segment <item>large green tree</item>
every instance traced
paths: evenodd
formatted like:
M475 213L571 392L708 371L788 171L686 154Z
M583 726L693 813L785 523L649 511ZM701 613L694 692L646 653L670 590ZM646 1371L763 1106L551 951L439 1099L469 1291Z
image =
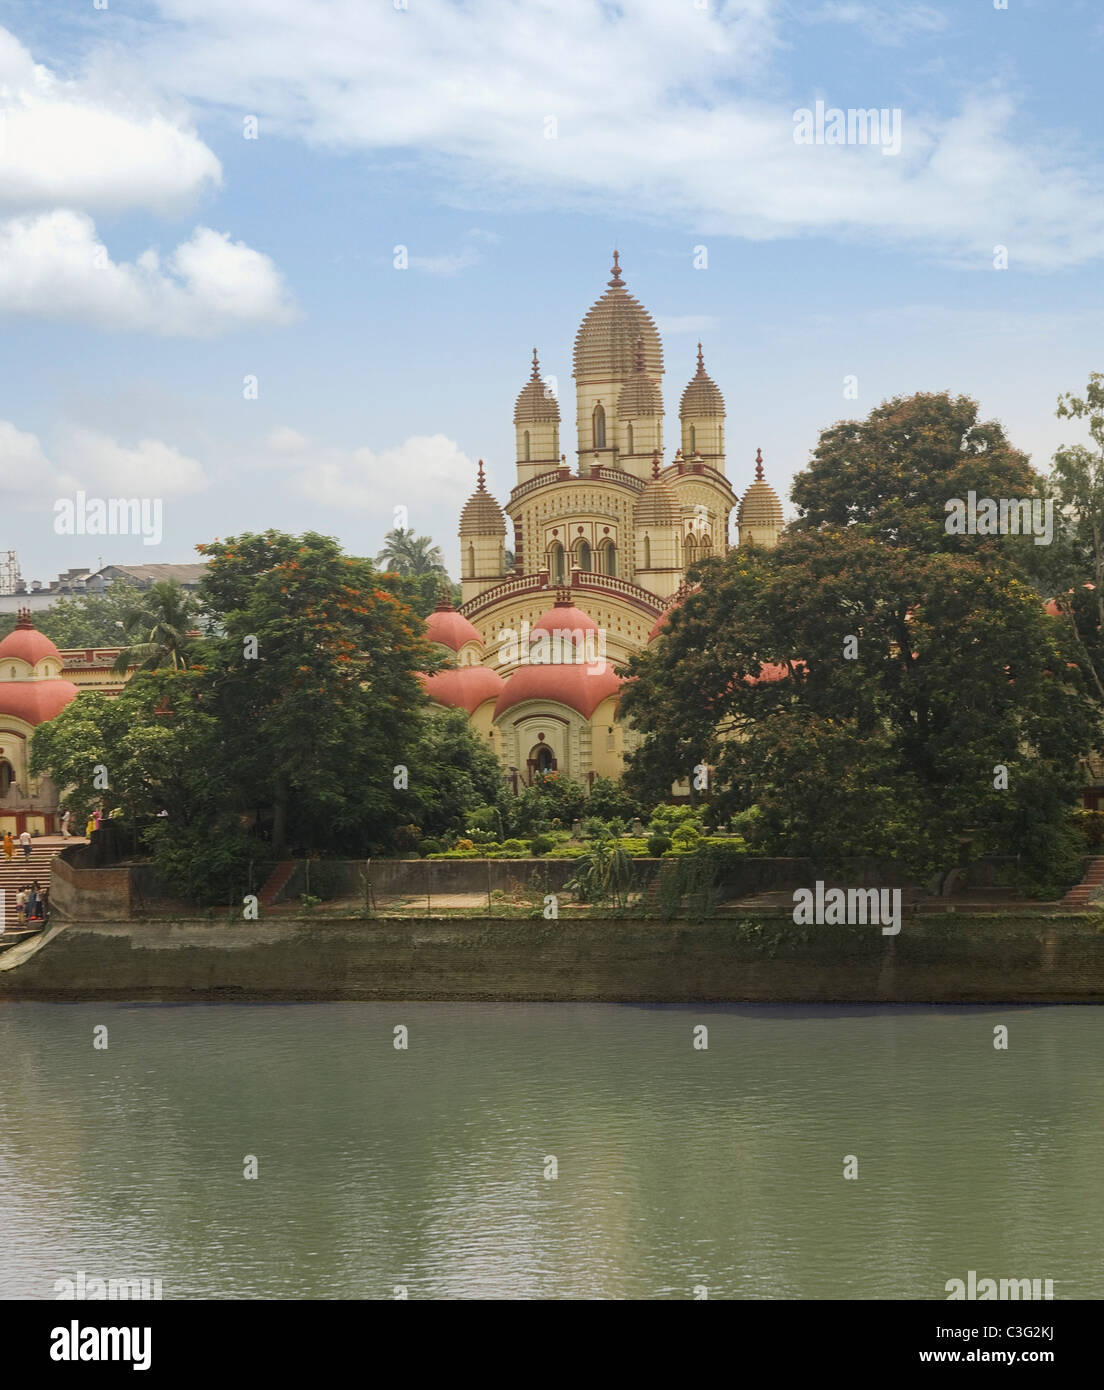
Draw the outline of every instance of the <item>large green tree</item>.
M860 524L881 541L927 551L997 549L1020 553L1032 546L1030 539L948 535L946 503L955 497L965 501L970 490L983 499L1043 497L1044 483L1031 467L1027 456L1009 442L999 421L980 421L977 402L945 392L898 397L879 405L863 420L844 420L822 431L809 466L796 477L791 494L798 511L797 529Z
M119 579L107 586L103 594L87 593L57 599L50 608L36 611L33 615L35 626L60 648L118 647L131 641L132 631L126 620L141 599L142 591L130 581ZM16 614L0 614L0 635L4 635L15 626Z
M829 527L789 535L776 550L741 549L702 567L702 586L674 614L657 643L633 659L621 710L646 737L631 761L629 782L641 796L655 796L704 765L711 768L710 800L721 817L757 806L755 833L760 850L830 861L852 854L894 854L917 871L946 870L956 862L962 840L975 850L1023 854L1038 877L1057 858L1068 868L1067 812L1080 781L1079 763L1099 731L1065 625L1046 614L1037 593L997 556L927 553L874 540L866 527Z
M370 561L345 556L335 541L312 532L296 538L269 530L199 547L210 560L199 594L220 635L209 644L209 708L219 721L226 764L244 807L271 808L273 851L281 854L288 845L361 855L388 843L395 825L404 819L401 797L426 700L416 673L436 669L441 660L421 635L421 624L409 608L384 587Z

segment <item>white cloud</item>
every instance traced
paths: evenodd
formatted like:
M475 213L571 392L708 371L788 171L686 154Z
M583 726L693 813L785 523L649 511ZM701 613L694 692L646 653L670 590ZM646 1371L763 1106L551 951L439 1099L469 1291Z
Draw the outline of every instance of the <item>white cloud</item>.
M164 498L189 496L204 491L210 484L200 463L158 439L142 439L135 447L127 447L106 435L89 429L75 428L64 435L57 449L59 462L65 472L58 485L63 492L82 488L96 496L155 497Z
M21 497L39 493L52 484L54 471L43 451L36 435L24 432L8 421L0 420L0 474L4 494L17 494Z
M188 207L199 193L221 183L221 167L218 159L187 124L176 122L146 103L122 100L117 90L90 80L64 80L38 63L10 32L0 27L0 210L17 211L73 205L110 213L138 207L168 215Z
M1024 122L1015 102L997 85L973 88L956 111L921 110L907 81L897 103L885 94L885 74L872 67L870 93L849 89L848 103L902 107L904 146L899 158L886 158L878 148L802 147L793 142L793 110L843 95L786 88L772 69L770 96L763 75L790 40L790 9L779 0L733 0L703 9L657 0L611 5L602 0L466 0L418 0L406 10L348 0L249 0L159 0L167 26L153 30L137 55L143 69L183 98L259 114L265 130L311 143L425 160L443 196L468 206L656 211L696 235L771 238L819 233L909 246L981 269L1000 241L1020 267L1047 268L1077 264L1104 254L1104 213L1094 156L1074 147L1067 134ZM856 25L867 41L936 32L941 16L933 7L859 3L823 6L820 16ZM446 258L426 257L440 273L455 268ZM395 243L413 240L396 225Z
M926 4L883 4L869 3L865 0L828 0L821 8L804 16L805 22L849 24L862 28L867 37L879 45L896 46L926 36L944 32L949 26L949 20L944 13Z
M113 263L89 216L71 210L61 209L0 222L0 313L86 322L105 328L201 337L248 325L288 322L295 316L282 277L269 257L208 227L197 227L189 240L177 247L164 264L155 249L146 250L132 263Z
M319 443L286 426L270 432L254 461L255 466L284 470L289 491L322 506L347 511L351 508L384 516L396 506L405 505L411 513L426 508L429 498L435 510L450 509L455 514L475 487L476 465L454 441L441 434L413 436L393 448L376 451L367 447L344 449Z

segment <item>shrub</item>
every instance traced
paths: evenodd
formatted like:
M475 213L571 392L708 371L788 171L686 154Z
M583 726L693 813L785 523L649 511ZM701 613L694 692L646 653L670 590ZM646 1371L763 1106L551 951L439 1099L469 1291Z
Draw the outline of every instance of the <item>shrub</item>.
M439 840L432 838L424 838L419 845L419 851L422 857L428 857L433 854L437 854L442 852L443 846Z
M557 845L546 853L545 857L552 859L576 859L585 856L588 852L584 845L574 844Z
M580 829L581 838L592 839L603 835L608 831L603 820L596 816L589 816L582 823Z
M547 853L555 847L556 842L549 835L536 835L529 842L529 849L532 856L536 857Z
M595 779L587 799L586 808L588 814L605 820L616 819L628 822L641 815L641 808L626 790L620 781L609 778L601 777Z
M509 856L517 857L526 853L529 847L524 840L517 838L511 838L504 841L499 849Z
M668 835L657 832L648 836L646 843L648 855L652 857L660 857L671 848L672 841Z

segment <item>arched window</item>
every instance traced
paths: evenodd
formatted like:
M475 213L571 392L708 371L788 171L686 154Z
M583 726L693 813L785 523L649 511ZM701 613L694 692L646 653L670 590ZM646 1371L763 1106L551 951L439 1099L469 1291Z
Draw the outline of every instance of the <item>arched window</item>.
M643 555L644 563L643 567L646 571L651 569L651 548L649 535L646 533L643 538Z
M600 548L600 571L608 575L616 576L616 545L608 540L603 542Z
M475 553L473 544L469 543L466 554L466 577L471 578L475 576Z
M577 561L579 570L588 571L592 570L592 555L590 545L584 540L579 543L577 551Z
M5 798L14 780L14 771L9 761L0 759L0 799Z
M723 454L724 452L724 426L722 423L718 428L719 452Z
M628 454L631 455L635 453L634 444L634 434L633 425L629 422L627 429Z
M693 457L696 451L696 429L692 424L690 427L690 452Z
M531 456L530 433L527 429L523 434L523 460L527 462L530 461Z
M605 412L602 405L598 402L593 413L593 440L595 449L604 449L606 445L606 427Z
M558 426L553 426L552 457L558 461L559 455Z
M500 541L498 553L498 573L501 575L505 574L505 550L504 543Z
M703 555L711 551L712 547L712 539L709 531L704 531L699 538L699 545Z
M695 540L692 531L686 535L684 545L684 563L688 569L694 562L696 557Z
M554 542L549 550L549 572L553 582L565 582L566 578L565 567L565 557L562 545L558 542Z

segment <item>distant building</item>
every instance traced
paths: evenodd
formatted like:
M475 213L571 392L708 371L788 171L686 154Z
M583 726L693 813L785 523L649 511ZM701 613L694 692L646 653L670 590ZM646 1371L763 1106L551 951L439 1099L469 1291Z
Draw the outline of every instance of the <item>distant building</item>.
M148 589L153 583L164 580L174 580L190 593L196 589L206 568L203 563L174 564L107 565L97 569L68 569L46 586L36 579L28 584L21 579L11 593L0 593L0 613L23 610L42 612L62 598L71 598L79 595L104 593L111 584L120 579L127 581L141 590Z

